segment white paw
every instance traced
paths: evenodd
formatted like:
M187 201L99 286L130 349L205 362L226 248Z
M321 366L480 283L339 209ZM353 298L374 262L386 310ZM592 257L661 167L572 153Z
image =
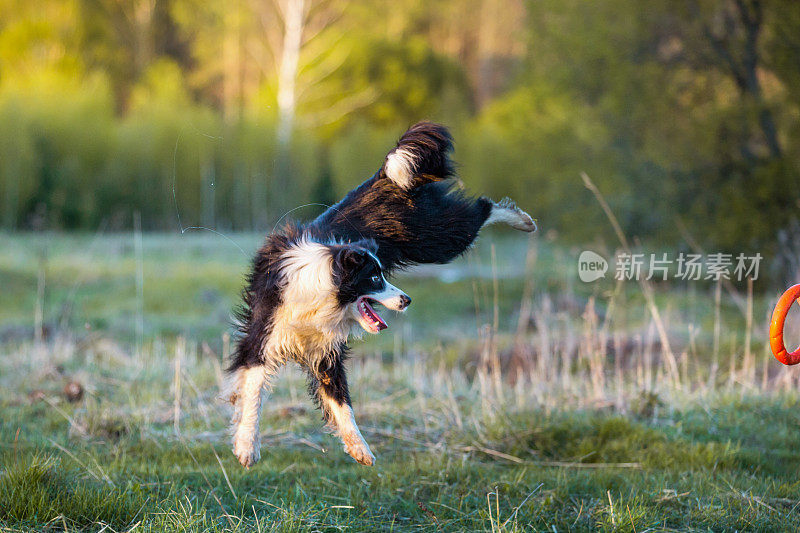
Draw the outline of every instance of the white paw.
M519 218L519 222L511 224L513 228L523 231L528 232L535 232L537 228L536 224L530 216L526 212L520 210L518 213Z
M356 460L360 464L368 466L374 465L376 458L372 453L367 443L361 439L344 439L344 451Z
M512 199L505 197L498 205L508 211L510 216L506 218L507 223L514 228L526 232L532 232L536 231L537 227L531 216L527 213L519 208Z
M260 440L257 433L254 435L241 435L237 432L233 440L233 453L244 467L249 468L256 464L260 459Z

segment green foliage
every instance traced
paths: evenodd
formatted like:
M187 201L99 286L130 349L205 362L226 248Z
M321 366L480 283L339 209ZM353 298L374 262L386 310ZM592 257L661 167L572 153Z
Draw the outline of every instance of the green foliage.
M611 186L604 189L616 203L630 197L624 189L624 180L613 174L613 155L603 148L609 143L607 127L598 119L592 119L593 109L568 96L546 86L518 88L500 101L487 107L476 122L465 131L457 148L457 157L463 164L463 179L471 186L494 197L511 196L539 220L544 231L552 229L577 237L590 238L600 225L602 213L595 209L590 195L577 186L580 172L593 168L601 184ZM581 106L582 112L575 112Z
M435 53L424 39L416 36L400 42L374 38L368 34L357 34L341 46L349 46L351 50L346 62L327 81L334 86L333 92L351 93L368 87L375 97L360 110L357 116L362 120L381 128L398 128L426 117L433 118L440 115L447 98L456 100L456 105L462 113L469 102L468 84L463 72L455 62Z
M102 81L82 88L80 93L56 100L51 93L27 95L11 92L0 98L0 160L0 187L4 200L3 220L8 228L63 228L130 227L133 213L140 212L144 229L177 228L180 214L182 227L204 225L238 229L263 227L267 220L276 220L287 208L271 202L270 182L273 174L275 146L269 124L249 121L228 125L209 109L192 104L177 82L166 82L181 74L171 63L155 64L147 78L133 91L133 109L124 119L115 120L110 92ZM292 147L293 167L298 176L317 176L316 143L299 138ZM312 182L300 178L293 181L289 196L291 203L306 201Z
M539 217L541 227L573 241L606 237L608 227L594 199L584 190L578 173L586 171L603 190L627 234L671 245L681 240L677 219L706 247L773 252L776 234L797 218L800 144L798 44L800 4L788 0L703 2L510 0L412 1L399 4L382 0L307 0L297 56L283 54L289 32L280 1L213 3L190 0L117 3L106 0L53 0L44 8L19 0L3 0L0 8L0 222L5 229L129 227L136 211L147 229L175 229L176 203L185 225L261 230L297 204L330 201L375 170L403 128L420 119L439 119L454 128L462 177L471 190L514 197ZM276 140L279 127L289 132L286 142Z

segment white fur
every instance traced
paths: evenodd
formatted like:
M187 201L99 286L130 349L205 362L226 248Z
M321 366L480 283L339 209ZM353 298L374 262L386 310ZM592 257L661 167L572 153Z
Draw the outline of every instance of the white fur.
M234 404L235 410L233 418L233 452L245 467L253 466L260 458L259 424L262 392L268 377L275 374L280 366L289 358L300 360L312 367L316 367L318 359L329 355L333 346L346 340L351 324L346 312L338 303L332 275L332 257L329 246L304 238L286 252L281 265L282 304L276 309L272 321L273 329L262 349L264 366L239 369L234 373L232 383L233 391L228 394L228 399Z
M233 450L242 465L250 467L260 459L259 423L263 388L268 385L268 379L289 359L294 359L312 368L319 367L320 359L332 355L334 347L346 341L356 323L349 306L341 307L336 296L337 288L333 279L333 256L329 243L322 243L303 237L283 255L281 263L280 282L282 289L282 303L274 312L272 319L272 330L262 349L264 366L239 369L234 373L228 398L235 408L233 419ZM332 416L347 452L362 464L373 464L375 459L357 427L351 407L339 404L321 392L323 406ZM401 290L387 283L384 291L374 297L388 307L399 309Z
M502 203L493 203L490 215L484 223L485 226L497 223L504 223L523 231L533 232L537 229L534 221L528 214L517 207L514 203L509 200L504 200Z
M304 238L287 252L282 267L283 302L275 311L273 318L273 329L263 349L265 360L284 361L288 358L304 357L306 362L312 363L319 358L327 356L333 347L346 340L351 327L346 310L339 305L336 296L336 289L332 276L332 255L328 245Z
M414 171L415 165L414 154L402 148L397 148L388 155L385 162L384 168L386 176L393 181L400 187L404 189L408 189L413 185Z
M233 439L233 452L243 466L248 467L253 466L260 458L260 431L259 427L261 406L262 392L267 379L267 370L262 366L243 368L236 371L233 377L233 383L234 391L229 395L229 399L234 405L234 414L232 422L234 430Z
M352 409L349 405L337 403L334 399L326 395L324 389L320 388L319 393L322 404L322 408L330 414L336 427L337 432L343 443L345 452L352 456L359 464L373 465L375 461L375 457L363 437L355 421Z

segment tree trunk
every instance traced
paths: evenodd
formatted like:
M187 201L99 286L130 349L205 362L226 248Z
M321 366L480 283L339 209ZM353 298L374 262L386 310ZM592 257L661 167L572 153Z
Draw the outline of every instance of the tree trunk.
M296 109L296 81L305 20L305 0L286 0L283 6L284 25L283 43L279 70L277 96L278 114L278 122L276 134L277 148L273 196L277 210L288 209L288 201L291 197L289 189L291 182L289 178L291 169L290 154Z
M776 160L782 157L782 151L777 134L777 130L774 119L763 98L763 92L758 75L759 54L758 47L758 40L761 34L763 18L763 6L760 0L752 0L748 3L743 0L737 0L735 4L739 13L739 17L745 29L745 39L742 66L744 72L739 77L741 90L752 98L758 109L758 119L760 128L771 157Z
M290 144L293 130L296 104L296 80L304 26L305 0L286 0L284 15L284 37L279 72L277 102L279 111L279 119L277 135L279 146L286 147Z

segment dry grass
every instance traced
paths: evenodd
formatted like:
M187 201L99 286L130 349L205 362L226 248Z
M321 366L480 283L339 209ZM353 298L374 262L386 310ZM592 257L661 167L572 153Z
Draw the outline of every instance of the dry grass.
M198 239L181 246L145 237L137 267L135 246L113 253L110 237L86 260L68 244L50 253L46 267L26 270L32 256L23 244L8 236L10 252L0 260L0 268L21 284L32 325L7 326L0 359L0 439L6 488L32 483L42 494L74 486L72 494L48 506L10 492L0 497L21 502L20 511L0 511L0 528L96 529L211 530L367 529L429 530L614 529L795 529L800 489L791 475L800 458L795 450L800 426L796 409L799 373L774 362L766 350L765 323L771 296L749 288L655 286L646 298L638 286L605 281L583 286L574 274L574 253L545 242L496 239L447 269L423 269L398 281L416 302L405 318L395 317L387 334L356 345L351 376L357 418L380 463L374 470L352 466L307 400L302 374L290 367L280 376L264 411L262 463L246 474L227 451L227 411L216 398L231 340L220 326L213 335L191 326L223 313L235 300L234 270L246 268ZM125 502L91 513L95 496L107 489ZM74 381L84 386L83 397L71 404L63 388ZM199 275L183 268L182 256L204 257ZM191 335L171 334L175 321L185 322ZM120 317L98 327L97 315ZM790 320L787 339L800 335ZM69 312L53 319L71 297Z

